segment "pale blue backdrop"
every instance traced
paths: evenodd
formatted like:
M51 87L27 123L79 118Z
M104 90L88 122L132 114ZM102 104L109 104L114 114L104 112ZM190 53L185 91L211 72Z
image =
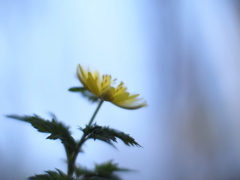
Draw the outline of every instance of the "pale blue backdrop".
M86 124L97 106L68 91L69 87L80 85L75 72L78 63L93 70L97 69L102 73L107 73L125 83L131 93L140 93L147 101L148 107L133 111L121 109L105 102L96 119L100 125L108 125L131 134L144 148L132 148L124 146L121 142L117 144L118 151L100 142L88 142L84 147L85 153L79 156L78 162L90 168L96 163L100 163L112 159L121 166L138 170L134 172L119 174L125 179L150 180L179 180L228 179L240 177L240 143L239 138L240 98L239 94L240 90L239 78L240 72L239 55L239 5L237 1L191 0L170 1L158 0L74 0L70 1L56 0L26 0L22 1L12 0L0 0L0 7L0 159L0 175L5 180L22 180L29 176L58 168L66 172L65 156L61 143L57 141L45 140L46 135L39 133L28 124L5 118L6 114L37 114L48 119L50 111L54 113L63 121L71 126L74 137L79 138L81 133L77 128Z

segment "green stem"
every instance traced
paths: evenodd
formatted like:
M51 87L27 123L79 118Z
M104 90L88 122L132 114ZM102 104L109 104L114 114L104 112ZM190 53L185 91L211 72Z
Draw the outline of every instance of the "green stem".
M93 122L95 117L99 110L104 101L102 100L100 100L100 101L97 108L94 113L92 117L89 122L88 126L91 126Z
M87 135L83 134L79 142L78 142L76 150L70 155L68 157L68 176L72 177L73 174L75 169L75 164L78 154L80 151L83 144L86 140L86 136ZM102 101L101 99L95 111L88 124L88 126L91 126L100 108L103 103L103 99Z

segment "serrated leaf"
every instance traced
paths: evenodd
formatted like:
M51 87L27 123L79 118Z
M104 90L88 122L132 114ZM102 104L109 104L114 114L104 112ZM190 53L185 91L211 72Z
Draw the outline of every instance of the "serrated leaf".
M71 92L75 92L79 93L84 97L88 99L89 101L94 102L98 102L99 98L98 100L98 97L97 97L89 91L84 87L71 87L73 88L69 88L70 93Z
M95 172L99 175L97 176L103 177L110 180L121 180L121 178L113 172L120 171L130 171L129 169L121 168L119 168L117 163L113 163L111 159L110 161L109 161L105 163L99 164L95 164Z
M107 127L109 126L103 126L103 127L96 124L92 124L94 125L88 126L85 127L87 128L81 129L84 133L85 134L87 139L92 139L96 140L97 139L103 141L107 143L117 142L117 138L123 141L125 145L130 146L134 146L141 147L141 145L140 145L136 142L134 138L133 138L128 134L124 134L126 133Z
M67 126L61 122L60 122L54 117L53 116L52 121L46 120L37 115L34 114L33 116L24 116L12 115L8 115L7 117L19 120L30 123L30 124L40 132L45 133L50 133L50 135L46 138L53 140L60 139L64 146L66 150L68 155L70 155L76 148L76 143L74 139L71 135L71 133L68 126Z
M80 167L76 167L75 172L77 177L81 179L82 180L121 180L121 178L117 175L114 173L117 171L131 171L131 170L124 168L119 168L117 163L113 163L111 159L110 161L100 164L95 164L95 166L94 170L90 170L84 167L78 166Z
M104 171L110 172L121 171L131 171L130 169L124 168L120 168L118 165L118 163L113 163L113 160L111 160L104 163L100 164L95 164L95 171L99 173L99 172Z
M97 176L96 172L95 172L92 170L90 170L85 167L77 166L79 167L75 167L75 171L76 177L86 178L87 177L93 177Z
M43 174L37 175L29 177L28 179L31 180L77 180L77 179L67 176L67 175L58 169L55 170L57 171L44 171L47 173Z

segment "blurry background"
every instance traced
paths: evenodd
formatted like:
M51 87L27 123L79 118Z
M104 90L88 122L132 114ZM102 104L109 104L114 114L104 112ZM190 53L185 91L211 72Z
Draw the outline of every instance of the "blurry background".
M148 107L133 111L124 110L105 102L96 118L99 125L107 125L131 134L144 148L132 148L124 146L120 141L117 145L118 151L100 142L88 142L84 147L85 153L79 155L78 162L90 168L95 164L113 159L121 166L139 171L122 174L123 179L154 180L223 180L240 179L240 95L240 60L240 34L239 17L240 3L233 0L218 1L210 0L160 0L156 1L142 0L75 0L71 1L55 0L8 0L0 0L0 7L0 131L0 168L1 180L17 180L58 168L66 172L65 156L62 144L58 141L44 140L47 136L38 132L29 124L6 118L6 114L30 115L34 113L49 119L49 112L55 113L59 119L71 126L74 137L79 138L82 134L77 128L87 123L96 107L76 94L68 92L69 87L80 85L75 74L77 64L81 63L84 67L110 74L119 81L123 81L131 93L140 93L148 103Z

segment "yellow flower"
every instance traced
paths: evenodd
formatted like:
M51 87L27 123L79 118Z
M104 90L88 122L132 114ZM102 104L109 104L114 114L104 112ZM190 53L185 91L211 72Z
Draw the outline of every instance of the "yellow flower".
M112 80L111 76L109 75L102 75L102 78L99 74L98 71L92 72L85 70L81 65L77 65L77 74L78 78L85 88L87 89L96 96L102 100L112 102L110 103L116 104L115 105L125 109L138 109L142 107L146 106L146 102L141 99L137 98L140 94L136 94L130 95L131 94L125 90L127 90L122 81L117 87L113 87L112 85L116 79Z

